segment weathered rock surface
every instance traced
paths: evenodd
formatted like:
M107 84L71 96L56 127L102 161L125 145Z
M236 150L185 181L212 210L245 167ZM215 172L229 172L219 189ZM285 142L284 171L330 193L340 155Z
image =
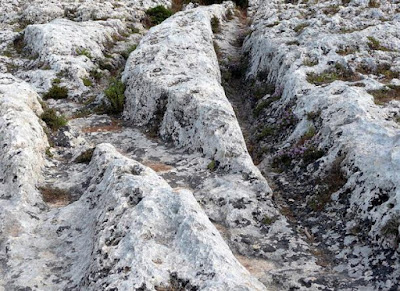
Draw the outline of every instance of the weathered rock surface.
M376 288L394 289L399 279L399 214L400 184L399 167L400 129L395 120L400 114L399 99L383 104L369 94L369 90L379 89L389 84L398 84L400 42L398 33L400 26L395 2L381 1L373 7L367 2L352 1L345 5L331 1L318 4L284 4L279 1L263 1L254 7L255 14L250 37L245 41L245 50L249 55L250 63L248 77L262 84L275 85L275 94L260 101L271 103L260 120L260 124L270 128L283 116L297 120L297 126L285 137L276 135L277 139L265 138L276 145L275 150L288 155L293 161L304 160L304 150L312 146L324 151L324 156L307 168L309 179L323 176L335 162L340 164L348 183L339 186L340 190L332 195L332 203L322 212L332 217L324 222L333 222L329 228L323 223L315 225L319 217L314 217L313 234L320 235L339 260L344 259L345 263L339 265L336 270L346 270L354 277L375 281ZM303 147L298 141L311 133L310 128L315 133ZM293 171L303 172L299 167ZM312 76L320 76L317 81ZM337 220L337 215L343 218Z
M96 63L105 58L104 52L111 47L127 30L125 24L119 20L79 22L74 22L67 19L56 19L49 23L30 25L25 29L24 35L25 51L34 56L38 56L35 61L35 64L52 69L53 78L60 77L64 77L72 84L68 87L76 89L69 94L79 96L84 92L88 92L90 88L84 85L83 79L89 79L91 70L96 70L98 66ZM51 80L44 73L43 78L48 82L47 87L51 87ZM38 71L31 71L30 75L34 75L38 76Z
M216 174L191 186L195 188L194 194L205 209L210 219L221 225L232 248L237 252L246 256L262 258L267 265L273 266L258 273L260 280L268 286L279 289L302 288L310 283L317 287L334 284L346 286L346 278L341 278L334 274L322 275L323 269L316 264L317 259L312 255L308 245L299 234L291 228L286 220L277 210L272 200L270 188L250 159L241 131L232 108L223 91L217 57L213 47L213 34L210 21L215 15L221 22L226 21L230 3L225 4L186 10L175 15L149 31L129 58L123 76L127 89L125 93L127 99L124 115L133 125L147 126L152 133L158 133L164 139L172 142L180 148L191 151L199 151L205 156L215 161Z
M220 83L220 73L217 58L213 48L213 35L210 22L213 16L221 18L233 7L230 3L223 6L204 7L178 13L158 26L152 28L129 58L122 78L127 85L126 95L127 99L124 116L138 125L146 125L151 126L153 131L159 132L161 137L167 140L172 140L176 145L191 150L199 150L223 166L244 167L251 167L252 163L247 151L244 140L231 105L227 99Z
M0 141L2 149L0 155L1 182L0 193L0 286L7 289L11 288L12 284L8 285L12 272L16 270L18 265L24 265L24 255L21 251L21 243L24 239L20 236L32 236L32 226L36 221L38 213L44 207L40 193L35 188L41 177L40 171L44 165L44 151L48 145L46 136L40 123L37 114L41 113L42 109L38 101L38 95L28 84L8 74L0 74Z

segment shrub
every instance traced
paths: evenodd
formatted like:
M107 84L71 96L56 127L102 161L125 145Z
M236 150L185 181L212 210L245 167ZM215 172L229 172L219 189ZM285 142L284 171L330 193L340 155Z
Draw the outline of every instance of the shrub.
M54 131L55 131L64 126L67 124L67 119L62 115L58 115L56 111L53 109L45 109L45 110L40 117L47 125L48 127Z
M91 148L81 153L75 160L76 163L84 163L88 164L91 160L94 152L94 148Z
M68 97L68 89L65 87L61 87L57 85L53 85L49 90L48 92L43 95L43 99L45 100L50 99L56 99L54 100L64 99Z
M164 7L165 6L159 5L157 7L151 8L146 11L146 14L149 18L151 26L158 25L173 14L171 10Z
M219 33L220 31L220 22L218 18L219 17L213 16L211 20L211 26L213 33Z
M104 93L106 97L110 103L110 106L108 111L111 113L115 113L117 114L122 112L124 107L125 97L124 93L125 89L125 85L123 84L121 80L116 80L118 79L113 78L109 86L104 92Z

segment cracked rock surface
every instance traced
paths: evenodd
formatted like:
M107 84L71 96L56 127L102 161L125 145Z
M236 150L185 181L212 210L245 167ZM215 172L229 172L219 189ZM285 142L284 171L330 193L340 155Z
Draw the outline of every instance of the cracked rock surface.
M206 6L190 3L151 29L145 10L158 5L178 9L181 3L166 1L14 1L2 0L0 9L0 290L382 290L397 290L399 278L399 127L400 73L399 4L394 1L325 1L320 3L284 1L251 1L246 12L231 2ZM122 95L125 99L119 112L114 101Z

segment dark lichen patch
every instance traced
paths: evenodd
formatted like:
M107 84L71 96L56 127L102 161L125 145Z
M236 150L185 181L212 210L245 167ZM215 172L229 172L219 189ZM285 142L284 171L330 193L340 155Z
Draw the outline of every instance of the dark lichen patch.
M93 148L89 149L88 149L81 153L75 160L76 163L83 163L87 164L90 163L91 160L95 149Z

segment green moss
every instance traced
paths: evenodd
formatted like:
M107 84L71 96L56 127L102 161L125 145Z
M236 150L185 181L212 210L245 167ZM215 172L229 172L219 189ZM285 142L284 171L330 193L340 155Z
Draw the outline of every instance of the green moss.
M125 97L124 93L125 89L125 86L120 79L113 78L109 86L104 92L104 93L110 104L108 111L111 113L113 113L117 114L122 112L124 108Z
M68 97L68 89L65 87L61 87L57 85L53 85L49 90L48 92L43 95L43 99L45 100L50 99L56 99L54 100L64 99Z
M45 109L45 110L40 117L47 125L48 127L54 131L56 131L60 128L67 125L67 119L62 115L57 115L57 112L53 109Z
M146 14L149 18L151 26L157 25L159 24L172 15L174 13L169 9L168 9L161 5L158 5L157 7L151 8L146 11Z

